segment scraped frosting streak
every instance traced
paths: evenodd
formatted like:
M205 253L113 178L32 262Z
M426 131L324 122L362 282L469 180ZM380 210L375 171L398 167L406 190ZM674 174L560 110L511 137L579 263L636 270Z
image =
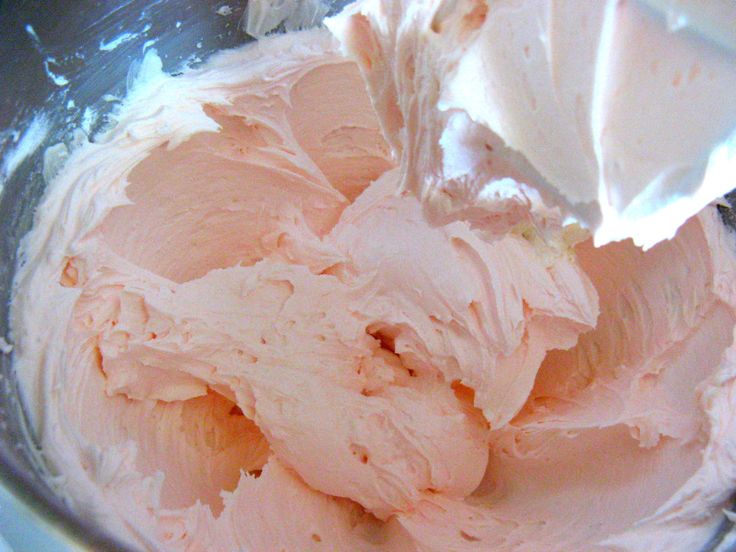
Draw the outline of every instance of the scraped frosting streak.
M736 348L736 259L733 241L712 205L687 220L672 238L644 252L629 239L594 248L592 234L569 220L568 208L587 203L589 215L600 208L601 229L627 212L655 171L629 142L632 123L646 144L656 113L633 122L623 108L633 74L621 70L612 90L590 92L591 40L609 22L602 3L557 2L533 16L542 2L443 3L418 34L431 2L370 2L355 6L330 24L359 62L344 57L327 30L297 32L217 55L206 66L175 78L162 75L156 55L146 56L142 80L134 87L110 130L76 151L49 189L23 247L13 303L17 370L56 484L75 507L137 547L154 550L291 551L321 550L454 551L697 550L716 529L736 480ZM659 155L695 172L703 141L723 134L715 115L685 143L665 142ZM675 63L654 31L648 52L660 65L623 47L615 63L644 65L651 80ZM713 70L719 87L729 85L736 72L703 62L697 75L681 83L695 98ZM619 7L610 40L627 45L617 24L638 36L650 21ZM591 109L609 131L604 138L583 123ZM692 118L678 97L664 100L661 109ZM574 15L575 34L554 22ZM597 181L613 203L598 203ZM526 118L532 99L539 119ZM733 110L732 97L716 108ZM533 30L515 19L533 18Z

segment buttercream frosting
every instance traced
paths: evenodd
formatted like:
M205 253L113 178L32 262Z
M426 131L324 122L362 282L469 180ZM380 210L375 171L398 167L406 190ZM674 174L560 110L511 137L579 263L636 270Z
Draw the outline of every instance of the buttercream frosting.
M442 128L405 105L428 101L423 87L392 97L382 70L390 66L420 75L424 62L404 58L410 46L376 58L383 39L372 25L403 19L354 11L332 25L360 60L345 59L336 40L325 29L292 33L219 54L202 67L177 77L165 76L152 52L111 128L73 153L46 193L23 247L13 298L15 365L54 484L75 508L137 547L158 550L647 550L695 550L713 534L736 478L736 351L733 346L736 299L734 241L710 205L688 220L671 239L644 251L628 240L595 247L590 232L573 222L536 178L554 182L530 152L546 137L513 126L521 145L474 122L475 114L446 97ZM475 202L457 203L454 211L435 211L434 188L407 185L411 175L427 175L431 165L458 177L497 173ZM456 12L434 17L454 33L474 32L487 14L470 10L454 28ZM583 154L554 169L591 174L601 168ZM594 143L564 125L564 142L586 151ZM418 137L426 129L440 145L431 158ZM487 146L499 156L488 168L472 152ZM540 94L538 108L569 114L567 104L554 107ZM522 112L490 105L510 121ZM563 41L565 50L585 57L586 49ZM560 66L560 87L573 66ZM397 1L380 9L414 9ZM488 39L503 46L505 38L489 31Z
M552 2L463 0L360 0L327 23L362 69L389 143L398 151L406 170L401 184L426 202L428 214L436 220L486 218L496 212L495 182L507 175L531 185L592 230L597 245L628 238L647 248L673 236L678 227L717 197L732 190L736 158L736 46L732 40L736 6L719 1L689 2L560 0Z

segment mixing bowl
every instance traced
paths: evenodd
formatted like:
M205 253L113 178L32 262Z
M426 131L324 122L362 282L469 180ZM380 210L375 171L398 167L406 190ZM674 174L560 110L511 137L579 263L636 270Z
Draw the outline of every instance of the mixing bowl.
M0 2L0 194L0 336L8 336L9 299L19 241L30 228L33 213L49 177L58 169L59 154L44 161L45 149L61 142L68 146L91 135L105 123L106 117L126 91L126 84L146 49L155 48L163 60L164 70L174 73L201 62L216 50L238 46L250 39L241 28L246 2L242 0L19 0ZM49 486L42 453L35 445L20 404L10 354L0 354L0 494L24 519L20 521L55 539L54 549L65 547L76 550L125 549L123 545L91 521L77 516ZM722 541L733 525L726 518L704 550L736 551L736 545L727 546ZM723 207L724 223L734 226L734 214ZM333 2L333 12L346 2Z

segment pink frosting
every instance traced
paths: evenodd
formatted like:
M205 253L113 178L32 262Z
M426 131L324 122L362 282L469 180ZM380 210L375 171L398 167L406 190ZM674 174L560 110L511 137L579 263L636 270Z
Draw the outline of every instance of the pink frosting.
M174 78L157 73L155 56L144 60L145 78L130 93L112 129L74 152L61 174L51 184L24 245L13 301L16 366L56 486L79 509L136 546L158 550L326 550L444 551L694 550L712 534L736 479L736 350L732 347L736 301L734 244L711 206L687 222L673 239L644 252L629 241L594 248L588 233L542 202L534 190L507 178L494 198L492 215L468 208L472 219L429 224L419 199L399 191L408 166L397 167L355 63L342 57L327 31L311 31L262 40L255 46L219 54L204 67ZM455 137L476 138L458 118Z
M480 222L497 213L495 181L507 176L536 187L547 200L563 207L592 230L597 245L628 238L647 248L674 235L677 228L711 201L734 188L732 175L736 168L736 51L733 29L736 19L736 5L718 0L686 1L553 0L359 0L327 23L362 69L388 141L401 156L405 171L402 186L422 198L432 219L458 218Z

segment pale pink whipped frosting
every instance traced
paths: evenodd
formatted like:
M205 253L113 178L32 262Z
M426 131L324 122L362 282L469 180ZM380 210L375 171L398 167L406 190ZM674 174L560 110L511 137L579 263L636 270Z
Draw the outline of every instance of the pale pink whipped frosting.
M480 219L481 226L498 214L499 180L507 175L532 186L592 228L597 246L629 237L646 248L673 236L678 227L714 199L735 187L736 153L736 3L719 0L359 0L327 23L363 71L389 143L400 152L405 172L403 185L420 197L432 219Z
M130 93L112 129L75 151L46 194L24 246L13 302L17 370L54 483L76 508L135 546L151 550L296 551L317 550L450 551L697 550L715 530L736 480L736 348L736 260L733 241L711 205L686 222L674 238L644 252L628 240L595 249L588 232L570 223L522 180L503 179L499 195L480 208L464 207L471 220L430 221L419 199L405 191L408 164L393 161L404 140L378 123L387 120L378 95L369 100L357 65L338 53L338 43L324 30L267 38L243 49L220 53L204 67L174 78L163 75L153 54L144 59L141 81ZM473 135L458 118L457 137Z

